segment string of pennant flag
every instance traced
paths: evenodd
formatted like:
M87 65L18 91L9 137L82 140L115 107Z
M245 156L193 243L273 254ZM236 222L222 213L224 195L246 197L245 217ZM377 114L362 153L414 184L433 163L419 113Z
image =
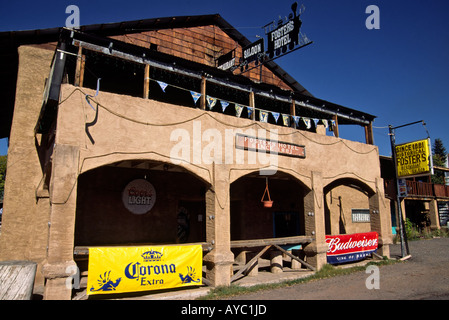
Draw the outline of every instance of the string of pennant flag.
M254 108L233 102L220 99L206 95L207 108L210 110L217 106L218 101L220 105L223 113L231 103L235 105L235 115L240 118L243 112L246 108L248 118L251 119L254 111L259 113L259 121L267 124L269 115L270 113L275 120L277 124L279 119L281 117L283 125L289 127L292 119L298 127L301 120L308 129L312 128L312 123L315 123L315 128L320 121L327 128L330 126L335 127L335 120L313 118L298 116L287 114L255 108ZM189 91L195 104L196 104L202 94L200 93L163 82L158 80L153 80L157 82L164 93L167 87L171 86L182 90Z

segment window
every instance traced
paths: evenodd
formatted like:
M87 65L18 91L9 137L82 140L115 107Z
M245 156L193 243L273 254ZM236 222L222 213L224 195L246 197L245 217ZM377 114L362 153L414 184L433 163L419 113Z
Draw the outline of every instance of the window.
M369 209L352 209L352 222L358 223L359 222L370 222L370 213Z

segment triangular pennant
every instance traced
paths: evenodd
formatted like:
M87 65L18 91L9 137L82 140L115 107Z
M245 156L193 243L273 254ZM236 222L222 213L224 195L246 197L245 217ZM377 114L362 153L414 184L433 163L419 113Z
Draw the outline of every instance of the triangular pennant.
M282 114L282 117L284 126L285 126L289 127L290 125L290 116L287 114Z
M243 106L237 105L236 103L235 108L237 118L238 117L240 117L243 110Z
M299 122L300 118L299 116L292 116L297 127L299 126Z
M278 118L279 120L280 113L276 112L271 112L271 113L275 119L275 120L277 124Z
M321 120L325 127L326 128L328 128L328 120L324 119Z
M196 104L198 100L201 96L201 94L193 91L190 91L191 94L195 104Z
M320 120L315 118L313 118L313 121L315 125L316 128L317 126L317 125Z
M208 106L210 110L214 107L217 101L217 99L213 97L207 96L207 100Z
M165 93L165 90L168 85L167 83L161 81L157 81L161 88L164 93Z
M224 101L220 101L222 107L222 111L225 112L225 109L228 107L229 103L229 102Z
M308 130L309 129L311 128L311 122L310 118L305 118L303 117L302 119L305 124Z
M252 118L253 110L251 107L246 107L247 109L248 114L248 118Z
M268 112L260 110L260 115L259 113L260 120L261 122L265 122L265 124L268 120Z

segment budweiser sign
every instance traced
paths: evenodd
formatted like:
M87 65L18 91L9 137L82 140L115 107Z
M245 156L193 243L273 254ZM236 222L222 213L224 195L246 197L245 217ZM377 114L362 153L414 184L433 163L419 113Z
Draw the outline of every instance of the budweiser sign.
M326 236L326 243L328 244L327 261L330 264L335 264L361 260L377 250L378 246L378 234L375 232L370 232L366 233L363 233L344 235Z

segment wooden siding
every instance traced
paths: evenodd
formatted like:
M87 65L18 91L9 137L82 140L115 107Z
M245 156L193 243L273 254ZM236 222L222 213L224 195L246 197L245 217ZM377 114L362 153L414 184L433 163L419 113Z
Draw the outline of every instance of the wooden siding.
M242 55L242 47L234 40L226 34L223 30L215 25L186 28L165 29L113 36L111 38L142 47L149 48L151 44L157 45L157 51L210 66L215 66L215 59L231 50L236 49L236 62ZM256 82L261 82L277 86L286 90L292 90L289 86L263 65L261 72L261 68L255 68L242 74ZM241 70L237 69L233 74L239 74ZM262 71L262 78L260 74Z

